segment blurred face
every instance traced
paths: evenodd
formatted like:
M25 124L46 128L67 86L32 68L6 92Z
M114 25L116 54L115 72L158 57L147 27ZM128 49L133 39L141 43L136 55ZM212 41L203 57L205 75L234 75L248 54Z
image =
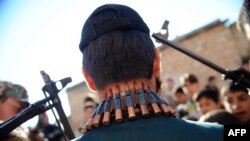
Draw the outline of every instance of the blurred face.
M245 70L250 71L250 64L245 64L242 66ZM250 62L249 61L249 63L250 63Z
M42 123L45 125L47 125L49 122L47 114L44 113L42 116Z
M185 94L181 93L176 93L176 97L177 103L181 104L185 104L187 100L187 96Z
M198 102L198 104L197 102L198 106L200 109L202 113L202 114L206 114L206 113L216 109L219 109L220 107L220 103L217 103L211 99L206 97L202 97Z
M9 119L21 111L23 107L22 104L13 98L12 97L8 97L5 101L0 101L0 120L7 120Z
M198 91L198 84L194 83L194 84L189 83L191 82L186 81L185 84L185 88L186 86L187 90L191 97Z
M92 113L94 112L94 108L93 107L89 107L85 109L84 114L84 118L86 118L86 119L91 117Z
M212 79L210 82L210 85L215 85L216 83L216 79Z
M167 83L168 87L170 90L173 89L174 85L174 82L171 80L167 80Z
M250 120L250 97L247 93L242 91L237 91L239 92L228 93L230 94L225 95L223 99L223 103L225 107L225 109L229 112L233 114L237 117L239 118L242 123L249 122Z

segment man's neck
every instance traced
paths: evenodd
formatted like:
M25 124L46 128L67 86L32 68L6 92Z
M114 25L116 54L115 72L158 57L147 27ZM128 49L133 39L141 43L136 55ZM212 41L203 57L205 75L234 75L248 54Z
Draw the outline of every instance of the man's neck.
M99 105L87 123L83 127L80 132L85 132L89 130L93 127L98 127L102 125L107 125L111 123L112 119L117 122L121 122L125 118L132 120L136 119L138 113L143 117L147 117L152 114L157 116L161 115L166 115L170 116L174 115L176 111L168 105L164 99L159 96L156 92L156 86L154 82L147 80L140 80L136 79L138 80L124 82L120 83L109 85L104 89L102 91L98 91L99 96L101 101Z
M155 92L156 90L156 85L154 80L152 78L151 80L145 79L137 79L133 80L127 81L115 83L107 85L104 89L100 90L97 91L98 95L99 95L100 101L106 100L107 96L112 96L113 98L118 91L121 95L122 96L124 96L126 90L130 90L131 92L131 94L135 94L136 88L142 89L146 88L146 87Z

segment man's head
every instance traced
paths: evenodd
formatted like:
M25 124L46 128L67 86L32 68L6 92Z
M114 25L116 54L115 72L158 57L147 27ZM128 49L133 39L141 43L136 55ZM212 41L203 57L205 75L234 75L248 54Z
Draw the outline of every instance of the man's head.
M38 129L46 127L49 123L49 119L47 113L46 112L41 114L40 114L38 118L37 128L40 128Z
M230 85L222 88L221 92L221 96L225 109L229 112L233 114L237 117L239 118L242 123L250 123L250 94L249 96L248 91L246 88L239 85L236 85L232 83Z
M205 89L201 91L198 95L196 99L198 105L202 113L202 114L206 114L206 113L211 111L213 110L220 109L221 107L219 96L219 95L218 91L211 89Z
M166 80L168 88L171 90L174 88L175 83L173 79L171 78L169 78Z
M199 88L199 83L197 77L193 74L187 74L189 73L185 74L182 76L181 76L180 80L181 84L187 88L187 90L191 97L196 93L198 92Z
M109 5L104 5L96 9L89 17L85 23L82 32L82 36L80 44L80 49L83 54L83 73L87 82L89 87L93 90L100 90L109 84L127 81L133 79L142 78L151 79L153 75L159 77L160 68L154 68L160 66L159 63L154 61L159 58L159 52L155 51L154 45L149 35L149 29L137 12L130 8L124 5L108 4Z
M7 120L9 119L18 113L24 108L27 107L28 103L28 97L26 89L22 86L17 84L13 84L9 82L4 81L0 81L0 120Z
M97 106L97 105L94 101L90 102L90 101L84 104L83 113L84 119L86 119L90 118L92 114Z
M243 68L248 71L250 71L250 57L243 57L242 60L242 65L241 63L242 67Z
M184 87L178 87L175 92L176 100L178 104L185 104L187 102L188 98L187 93Z
M214 76L209 76L208 79L208 84L211 85L215 85L216 81L216 77Z

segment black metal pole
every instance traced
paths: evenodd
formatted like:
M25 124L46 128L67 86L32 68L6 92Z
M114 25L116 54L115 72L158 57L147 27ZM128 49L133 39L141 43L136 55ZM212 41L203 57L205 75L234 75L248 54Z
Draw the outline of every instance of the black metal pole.
M155 34L153 34L152 37L154 37L154 38L162 43L167 45L189 56L193 58L211 68L223 74L224 74L224 79L231 79L235 84L239 84L247 88L250 88L250 72L249 72L245 70L240 67L240 68L234 70L228 71L221 67L206 59L194 53L187 49L169 41L160 37L159 35Z
M227 74L227 71L223 68L217 65L206 59L201 57L202 56L197 56L199 55L195 54L189 50L176 44L166 40L160 37L155 34L153 34L152 37L153 37L157 40L165 44L170 46L171 47L172 47L177 50L195 59L208 66L219 72L223 74Z

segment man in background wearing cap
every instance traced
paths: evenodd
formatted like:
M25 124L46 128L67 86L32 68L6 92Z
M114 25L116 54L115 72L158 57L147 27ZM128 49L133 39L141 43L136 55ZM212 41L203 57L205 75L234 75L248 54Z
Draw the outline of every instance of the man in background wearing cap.
M22 86L17 84L13 84L9 82L4 81L0 81L0 120L1 120L5 121L9 119L20 112L23 109L28 106L28 97L26 89Z
M201 113L198 109L196 105L197 105L196 100L197 97L199 92L200 87L198 79L196 75L190 73L186 73L180 77L180 81L182 86L184 86L187 90L191 104L189 108L189 112L188 119L198 120L200 118L201 114Z
M191 140L216 141L223 140L223 126L216 124L208 124L206 123L201 125L195 122L181 120L174 117L174 110L170 108L164 100L157 94L158 90L157 86L160 74L160 55L159 50L155 48L149 34L149 29L137 12L127 6L112 4L107 4L98 8L92 13L83 26L81 42L80 43L80 49L83 54L83 67L82 71L89 88L97 93L100 99L100 103L90 120L81 130L86 134L75 140L84 141L101 141L105 140L122 141L140 141L167 140L176 141Z

